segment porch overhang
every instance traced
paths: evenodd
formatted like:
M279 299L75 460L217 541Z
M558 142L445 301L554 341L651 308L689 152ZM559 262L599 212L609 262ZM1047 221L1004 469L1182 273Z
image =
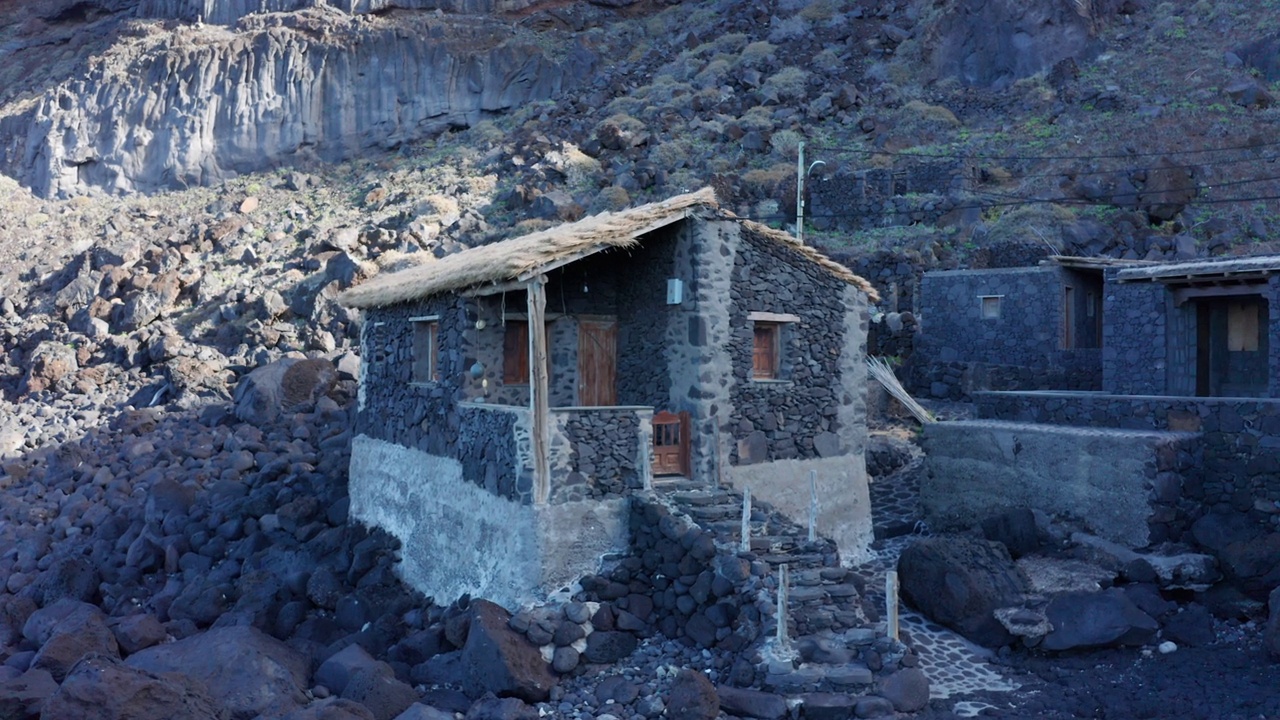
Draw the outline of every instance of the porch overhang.
M1280 255L1243 257L1226 260L1213 260L1131 267L1120 270L1115 274L1115 280L1120 283L1160 282L1174 287L1207 286L1265 282L1272 275L1280 273Z

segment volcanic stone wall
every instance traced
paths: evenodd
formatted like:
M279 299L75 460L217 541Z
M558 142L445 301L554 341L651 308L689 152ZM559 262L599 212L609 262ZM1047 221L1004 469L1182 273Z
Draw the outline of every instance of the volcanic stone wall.
M645 236L641 246L633 250L623 272L618 274L618 399L621 404L653 407L658 410L672 409L672 381L667 350L675 340L672 325L675 315L671 306L666 304L666 282L675 276L675 256L679 240L684 230L682 223Z
M703 530L657 501L636 498L632 499L630 521L632 539L631 556L623 559L611 573L582 579L583 599L608 603L615 627L646 635L657 629L670 639L685 638L695 646L735 652L744 649L764 633L773 632L775 620L769 598L761 592L765 564L752 563L716 546L713 534Z
M1166 371L1167 343L1166 338L1168 301L1164 285L1156 283L1114 283L1113 278L1114 271L1108 271L1103 306L1104 317L1102 362L1103 388L1112 394L1157 395L1167 392Z
M733 438L757 445L762 438L767 444L767 457L740 458L736 447L730 451L734 464L770 460L819 457L814 443L816 436L837 430L846 324L845 283L781 245L755 235L747 228L743 228L733 270L730 315L731 336L728 345L734 381L729 392L734 412L730 429ZM748 317L751 311L799 315L803 320L783 324L780 340L781 375L778 380L754 380L752 367L753 323Z
M506 408L458 407L455 401L464 395L463 381L465 369L473 363L470 330L474 323L468 314L475 311L461 298L441 297L367 312L361 344L366 354L360 388L361 398L355 433L461 462L466 479L501 497L526 503L531 501L532 482L527 473L517 473L516 425L519 419L518 412ZM438 380L430 383L413 383L413 317L438 316Z
M1064 283L1082 289L1076 293L1083 300L1084 287L1076 276L1056 267L986 270L961 270L926 273L922 282L920 323L923 331L917 343L912 384L915 391L932 398L963 399L973 389L1098 389L1101 385L1100 350L1087 347L1062 349L1063 316L1062 301ZM998 297L999 317L983 317L983 297ZM1076 323L1079 344L1097 344L1092 331L1082 333L1083 321Z
M934 225L955 206L945 197L951 190L963 188L962 164L953 161L935 162L901 162L892 169L878 168L856 172L842 173L826 178L813 178L808 186L809 220L818 230L853 230L920 223Z
M643 487L641 469L638 465L641 449L641 419L637 411L632 409L592 409L588 411L559 411L565 418L563 427L572 447L572 472L579 476L569 480L569 486L584 483L586 492L570 493L567 497L574 499L618 497Z
M1169 523L1170 540L1191 540L1180 531L1205 514L1212 513L1240 516L1261 529L1280 530L1280 428L1280 401L1231 398L1135 397L1101 394L1042 393L990 393L974 393L979 417L1066 425L1201 432L1201 451L1191 459L1200 472L1184 473L1178 508L1179 521Z

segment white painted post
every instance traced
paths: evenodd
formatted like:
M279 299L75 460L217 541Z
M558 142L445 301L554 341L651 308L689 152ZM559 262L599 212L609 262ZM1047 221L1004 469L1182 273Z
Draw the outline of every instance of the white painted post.
M751 492L749 486L745 486L743 494L743 502L740 531L741 535L740 542L740 551L745 553L750 551L750 531L751 507Z
M815 542L817 538L816 527L818 511L818 499L816 487L817 474L815 470L810 470L810 504L809 509L808 542Z
M798 244L803 244L803 206L805 171L804 156L804 148L805 144L802 140L798 145L797 174L796 221L796 237Z
M897 571L890 570L886 574L885 582L887 631L888 637L896 641L899 637L899 581Z
M777 625L776 640L779 647L785 647L788 641L788 633L787 628L788 612L789 576L788 565L784 563L778 567L778 581L776 619Z

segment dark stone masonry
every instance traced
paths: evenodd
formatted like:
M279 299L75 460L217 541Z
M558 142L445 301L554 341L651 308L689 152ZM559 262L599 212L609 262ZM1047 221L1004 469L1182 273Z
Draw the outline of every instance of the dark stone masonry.
M364 398L356 419L356 433L461 462L465 478L496 495L526 504L532 501L531 478L524 472L517 478L514 427L517 415L508 407L457 406L454 399L461 394L464 369L472 363L466 329L470 324L466 302L457 298L435 298L381 310L378 322L365 323L364 347L373 349L373 356L364 363L365 376L361 388ZM438 379L429 383L414 382L414 317L437 317L439 353Z
M964 187L962 164L954 161L923 161L901 162L891 169L877 168L856 172L841 172L826 178L812 178L809 187L809 221L819 230L859 230L874 227L918 224L936 225L957 203L947 196L953 191Z
M1095 390L1102 387L1102 376L1098 313L1103 312L1101 278L1053 266L1040 267L945 271L926 274L922 284L920 322L922 329L912 367L911 386L921 396L953 400L967 399L973 390Z
M640 419L635 409L593 409L588 412L570 410L562 412L566 415L565 432L571 444L573 455L572 472L589 488L586 493L570 493L566 496L572 499L619 497L643 487L643 481L637 463L640 451ZM568 480L567 487L573 487L573 480Z
M735 330L728 345L735 381L730 392L736 413L731 431L735 440L751 444L763 437L768 448L768 457L742 458L735 443L730 455L735 464L818 456L815 437L838 429L837 413L840 402L841 354L845 339L846 308L842 300L845 284L782 246L757 238L744 228L743 241L735 258L729 322ZM780 332L782 366L777 380L755 380L752 367L753 324L748 315L753 312L785 314L804 308L804 321L783 323Z

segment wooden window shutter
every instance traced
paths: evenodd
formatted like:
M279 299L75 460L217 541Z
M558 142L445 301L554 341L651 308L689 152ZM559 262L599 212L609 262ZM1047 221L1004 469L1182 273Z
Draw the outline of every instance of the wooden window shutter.
M528 364L529 348L528 325L526 321L507 321L505 325L503 365L503 384L529 384L529 368Z
M777 324L756 322L754 326L753 359L753 377L759 379L774 379L778 377L778 328Z
M434 382L439 380L439 360L438 323L433 321L420 321L413 324L413 381L418 382Z

